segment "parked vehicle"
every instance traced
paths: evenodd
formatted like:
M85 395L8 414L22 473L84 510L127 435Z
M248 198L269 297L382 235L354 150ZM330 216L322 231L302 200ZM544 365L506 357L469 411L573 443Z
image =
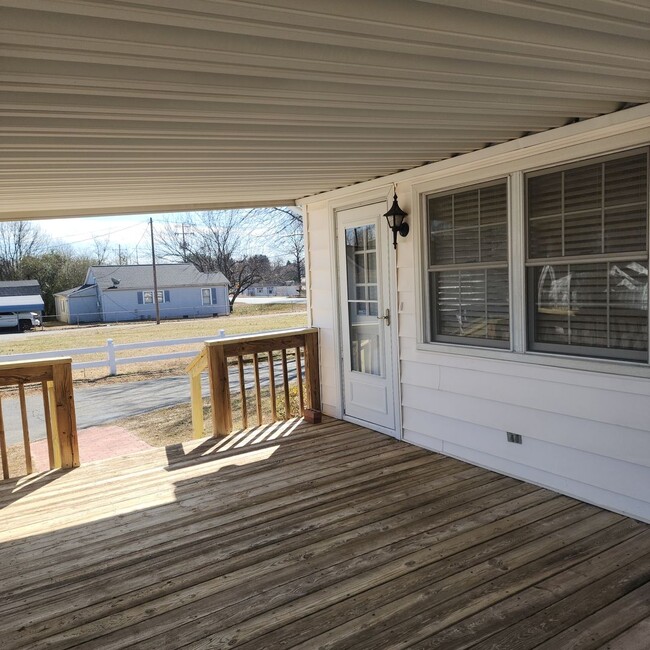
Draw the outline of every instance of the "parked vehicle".
M25 331L41 325L41 320L38 313L34 312L2 312L0 315L0 331L10 330L21 331Z

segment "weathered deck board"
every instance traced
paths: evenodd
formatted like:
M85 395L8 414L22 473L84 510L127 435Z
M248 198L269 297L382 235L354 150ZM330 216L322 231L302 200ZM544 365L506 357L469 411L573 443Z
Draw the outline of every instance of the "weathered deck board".
M249 648L470 648L557 648L576 640L584 648L638 646L650 619L650 527L526 483L401 443L351 424L329 420L320 425L286 424L236 434L224 440L210 439L96 463L74 470L0 483L0 636L3 648Z

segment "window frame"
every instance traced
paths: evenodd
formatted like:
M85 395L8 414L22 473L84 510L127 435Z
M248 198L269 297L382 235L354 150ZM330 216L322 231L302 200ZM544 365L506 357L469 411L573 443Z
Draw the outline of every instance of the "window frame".
M215 303L212 302L212 288L210 287L201 287L202 306L211 306ZM209 302L205 302L204 292L207 291L209 296Z
M415 296L416 335L415 348L440 363L445 358L466 358L480 360L523 364L522 368L532 365L547 368L549 373L554 368L585 372L606 373L632 378L650 378L650 362L593 356L576 355L569 352L556 352L531 350L528 345L528 326L526 264L527 254L526 175L545 172L562 167L573 167L608 157L624 157L643 152L648 154L648 190L650 206L650 145L637 139L630 144L617 147L610 141L590 141L588 147L574 143L559 147L541 157L529 151L514 152L505 160L486 160L484 164L460 165L449 163L450 167L439 175L414 181L411 187L413 211L412 227L416 268L414 292ZM428 270L427 197L481 184L486 184L502 178L508 178L508 251L510 294L510 349L496 348L482 345L453 343L430 340L432 312L427 277ZM650 252L650 222L647 229Z
M142 295L143 305L155 305L154 296L154 292L153 288L148 290L142 290ZM166 299L166 292L169 290L159 289L158 292L158 304L167 303L172 301ZM145 294L151 294L151 301L147 302L145 298Z
M509 175L502 174L486 180L461 184L447 188L422 194L422 212L421 227L425 236L421 237L423 249L423 285L425 312L425 345L451 345L463 348L473 347L507 351L512 349L513 330L512 325L512 298L510 198L511 187ZM430 242L428 201L432 198L440 198L469 191L492 187L501 184L505 184L506 200L506 262L481 262L462 264L430 264ZM508 281L508 339L504 341L495 339L446 335L437 333L437 320L434 313L435 305L431 276L438 272L455 271L505 269Z
M650 301L646 313L649 345L647 350L642 351L571 344L561 344L538 342L534 341L536 321L534 317L535 307L530 269L541 266L566 266L587 264L608 263L619 261L643 261L650 270L650 147L646 146L617 151L547 166L523 173L523 200L524 204L523 219L524 254L523 258L526 350L535 353L575 357L601 361L626 361L638 364L650 364ZM582 255L572 255L544 258L529 258L528 179L581 168L635 156L635 155L646 154L646 250Z

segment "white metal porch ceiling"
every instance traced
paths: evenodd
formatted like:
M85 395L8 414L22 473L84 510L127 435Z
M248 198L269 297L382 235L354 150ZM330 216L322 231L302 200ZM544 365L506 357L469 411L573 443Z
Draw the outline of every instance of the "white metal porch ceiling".
M650 3L639 0L0 0L0 218L27 218L262 205L292 204L296 199L566 124L568 120L613 112L623 105L650 102Z

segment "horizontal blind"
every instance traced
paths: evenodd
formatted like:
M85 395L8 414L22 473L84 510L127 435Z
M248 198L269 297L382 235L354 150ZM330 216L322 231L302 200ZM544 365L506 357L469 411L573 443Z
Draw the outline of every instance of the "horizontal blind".
M429 270L428 277L431 312L431 340L478 343L506 347L510 337L507 220L507 184L504 179L490 184L435 196L428 198Z
M648 262L647 239L648 215L647 152L630 154L572 167L532 175L527 179L528 291L531 348L538 350L646 361L648 346Z
M538 259L639 251L646 251L647 229L647 155L643 153L561 171L532 176L528 180L528 259Z

